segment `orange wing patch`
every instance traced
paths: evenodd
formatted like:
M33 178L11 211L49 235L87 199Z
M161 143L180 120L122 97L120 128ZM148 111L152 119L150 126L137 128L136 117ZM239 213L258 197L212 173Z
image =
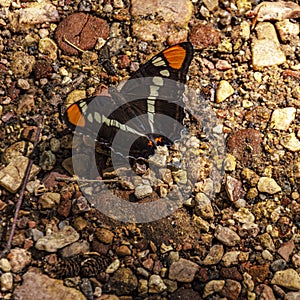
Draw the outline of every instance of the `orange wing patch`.
M163 52L163 54L168 63L171 68L179 70L180 69L181 69L183 64L186 57L186 50L182 47L180 45L176 45L174 46L169 48Z
M75 103L68 108L66 112L67 114L68 121L75 126L85 127L85 120L78 105Z

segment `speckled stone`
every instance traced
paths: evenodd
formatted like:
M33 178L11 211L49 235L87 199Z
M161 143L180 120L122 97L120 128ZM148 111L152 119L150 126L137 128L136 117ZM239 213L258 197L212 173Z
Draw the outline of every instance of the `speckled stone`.
M274 23L279 34L280 38L283 42L286 42L294 38L299 34L300 30L300 28L299 23L294 23L287 19L279 22Z
M18 158L12 161L4 168L0 170L0 185L5 188L9 191L13 193L16 193L18 189L19 189L22 183L29 161L28 157L20 156ZM40 168L37 166L33 164L30 174L30 179L34 176L39 173Z
M152 1L142 2L138 0L133 0L131 3L131 11L132 17L136 20L132 24L132 30L134 35L145 41L153 41L153 39L160 41L166 40L169 36L180 35L184 32L186 36L187 25L192 15L193 7L192 2L188 0L169 0L161 2L158 6L157 1ZM149 16L155 16L156 22L153 22ZM183 40L187 37L183 36Z
M275 194L281 191L281 188L276 182L273 178L265 177L261 177L258 182L257 187L260 192L265 193L271 194Z
M287 269L285 270L279 271L274 274L274 276L271 281L271 284L275 284L281 286L282 286L291 290L299 290L300 288L300 277L298 273L293 269Z
M79 291L73 288L67 287L63 284L65 283L61 280L53 279L43 274L40 274L37 269L32 269L23 275L23 281L21 285L16 287L13 294L14 298L15 299L30 300L35 299L52 300L50 299L61 300L86 300L86 297Z
M17 273L21 272L31 261L31 253L25 249L17 248L15 248L11 250L7 257L9 259L11 267L12 272Z
M199 266L195 263L186 259L180 258L179 261L175 262L172 263L169 270L169 279L178 281L179 282L192 282L194 278L196 273L199 269Z
M159 275L151 275L149 279L149 293L160 293L167 289L167 287L162 279Z
M226 246L235 246L240 240L240 238L237 233L236 233L231 229L227 227L224 227L220 225L219 224L216 228L215 233L215 237Z
M55 22L59 21L59 14L57 10L55 5L52 4L47 1L42 1L40 2L36 2L26 3L26 6L19 11L19 21L20 25L29 24L40 24L48 22Z
M204 258L203 263L205 265L213 265L218 263L222 258L224 253L224 249L223 245L213 245L210 249L210 250L206 257Z
M55 252L59 249L64 247L78 240L80 236L79 235L73 227L66 225L59 232L55 232L49 235L42 237L36 242L35 247L35 248L39 250L43 250L49 252Z
M293 152L295 152L300 151L300 140L296 137L295 133L291 133L281 138L280 142L282 146L283 146L289 150Z
M137 278L129 268L119 268L114 274L111 278L110 281L112 289L117 295L129 295L133 292L132 291L136 289L138 285L138 280Z
M208 297L208 296L221 291L223 288L225 284L225 280L211 280L205 285L203 295L204 298Z

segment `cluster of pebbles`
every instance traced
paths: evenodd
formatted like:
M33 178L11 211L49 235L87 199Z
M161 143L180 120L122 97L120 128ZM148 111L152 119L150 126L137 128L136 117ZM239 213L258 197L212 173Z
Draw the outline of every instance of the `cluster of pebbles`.
M5 248L13 220L13 214L29 161L33 161L10 252L0 257L0 299L104 299L108 300L155 299L278 299L291 300L300 298L300 218L300 125L300 43L299 28L300 8L296 1L267 2L244 0L193 0L143 1L134 0L82 1L52 1L26 2L0 0L0 150L1 154L0 177L0 219L1 249ZM150 169L141 164L135 164L136 176L128 176L131 168L110 170L109 159L101 168L101 176L89 181L78 181L73 177L72 146L83 149L76 160L89 170L89 157L84 153L94 146L88 137L71 135L61 117L67 105L80 99L105 93L109 87L126 79L151 57L169 45L188 40L192 42L196 51L189 71L188 86L198 94L197 98L188 97L185 104L196 120L188 120L186 126L193 135L169 148L161 146L150 160ZM100 204L104 206L112 202L113 194L123 198L129 203L140 204L153 203L171 193L175 186L188 187L188 196L169 216L146 223L123 223L117 218L110 218L88 197L101 191ZM42 124L37 149L33 146ZM114 216L116 207L111 204L109 216Z

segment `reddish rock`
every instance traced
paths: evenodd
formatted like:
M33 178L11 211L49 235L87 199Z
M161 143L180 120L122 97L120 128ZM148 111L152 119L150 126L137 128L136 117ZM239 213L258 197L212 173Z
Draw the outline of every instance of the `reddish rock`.
M72 204L71 200L67 199L62 199L62 200L57 209L57 213L62 216L66 218L69 216L71 210Z
M8 87L7 92L9 97L13 100L14 100L18 97L20 93L20 89L16 88L16 83L14 82Z
M97 252L101 254L106 255L111 248L111 245L108 245L100 242L95 239L92 242L92 250L95 252Z
M151 271L154 265L154 263L153 259L149 258L145 260L142 262L142 264L146 269Z
M210 25L199 24L193 28L190 35L190 39L191 43L195 46L196 49L202 49L206 48L210 46L216 46L219 44L220 40L219 34L217 30L213 29Z
M297 79L300 79L300 71L288 70L284 70L282 73L283 77L293 77Z
M109 34L109 26L107 22L103 19L81 12L79 13L75 13L69 16L62 21L58 26L55 33L55 38L57 42L59 47L68 54L73 55L78 55L79 52L76 47L82 50L89 50L93 48L99 38L107 39ZM72 43L75 47L69 44Z
M248 273L252 276L253 281L256 283L261 283L265 281L268 275L269 271L269 264L265 264L263 265L258 265L252 266L248 269Z
M260 156L262 150L261 145L261 137L260 132L254 129L248 128L250 129L242 129L234 132L228 137L227 141L228 151L238 159L242 164L246 164L251 161L256 157Z
M220 272L220 276L227 279L231 279L242 282L241 281L243 280L243 277L236 267L227 268L223 267Z
M118 59L118 66L121 68L125 68L129 67L131 62L128 56L126 55L121 55Z
M288 262L291 255L295 247L294 241L292 240L289 241L285 243L278 249L278 254L279 252L280 256L284 258L284 260Z
M223 71L225 71L231 69L232 69L232 67L230 63L225 60L218 60L216 64L216 69Z

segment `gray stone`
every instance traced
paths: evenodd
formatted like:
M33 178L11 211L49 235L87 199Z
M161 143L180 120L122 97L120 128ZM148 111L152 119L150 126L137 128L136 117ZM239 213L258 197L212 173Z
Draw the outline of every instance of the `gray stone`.
M203 193L197 193L195 197L195 212L196 214L204 219L209 219L213 218L214 214L210 199Z
M135 196L139 199L142 199L151 195L153 191L152 187L149 185L140 185L135 188L135 193L134 191Z

